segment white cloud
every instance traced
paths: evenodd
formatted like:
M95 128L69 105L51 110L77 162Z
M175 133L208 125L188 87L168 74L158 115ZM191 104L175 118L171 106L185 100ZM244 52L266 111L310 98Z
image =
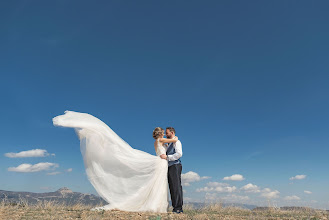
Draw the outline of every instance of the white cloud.
M288 201L296 200L300 200L300 198L298 196L294 195L292 196L287 196L283 199L286 200L290 200Z
M195 172L191 171L190 171L186 173L181 175L182 181L182 185L185 186L190 186L190 183L199 181L204 179L208 179L211 177L203 176L205 177L200 177L200 175Z
M226 183L216 182L209 182L208 181L207 186L212 187L224 186L228 186L230 185Z
M201 188L197 188L196 191L197 192L226 192L230 193L235 192L237 188L234 186L229 186L229 185L225 183L215 182L209 182L206 187Z
M267 188L266 188L262 190L261 196L267 198L267 199L271 199L279 197L279 193L280 193L279 191L275 190L272 191L271 189Z
M208 176L204 176L200 178L202 179L200 180L209 179L212 177Z
M235 174L229 177L224 177L223 180L228 180L237 181L241 181L245 179L242 175L238 174Z
M242 196L234 194L229 194L223 197L224 196L221 196L215 192L216 193L211 193L207 192L205 195L205 200L208 201L218 201L223 202L223 199L226 202L236 202L240 203L242 201L244 202L250 199L248 196Z
M195 182L200 180L200 178L199 174L196 173L192 171L190 171L186 173L181 175L182 181L187 182Z
M230 185L226 183L214 182L208 182L206 187L201 188L197 188L196 191L199 192L206 192L215 191L216 187L225 187Z
M32 149L34 150L22 151L18 153L14 153L12 152L3 154L7 157L12 158L18 158L35 157L44 157L49 156L49 152L48 154L47 150L41 149Z
M312 194L312 192L310 191L305 190L304 193L308 194Z
M217 194L215 193L206 193L205 198L205 200L209 200L213 201L217 199L218 199L217 196Z
M38 172L46 170L53 169L58 167L58 164L46 162L41 162L43 163L33 164L35 165L29 164L22 164L17 167L10 167L9 166L8 171L15 172Z
M220 192L227 192L231 193L235 191L236 191L237 188L235 186L229 187L231 186L223 187L219 187L221 186L217 187L216 186L215 191Z
M52 173L47 173L47 175L57 175L61 173L62 172L50 172Z
M67 172L72 172L72 170L74 169L70 168L65 171Z
M204 188L198 188L197 187L196 192L209 192L214 190L214 189L212 186L211 188L207 187L202 187Z
M51 156L55 156L54 152L53 154L52 152Z
M248 192L253 193L258 193L260 192L260 188L256 185L254 185L250 183L246 185L242 187L241 186L241 190L245 190L243 191L250 193Z
M288 178L291 180L299 180L307 178L306 177L306 175L297 175L294 177Z

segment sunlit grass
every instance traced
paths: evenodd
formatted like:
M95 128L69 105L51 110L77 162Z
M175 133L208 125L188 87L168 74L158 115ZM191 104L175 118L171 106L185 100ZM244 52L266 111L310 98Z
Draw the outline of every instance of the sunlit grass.
M202 207L198 209L189 204L184 205L184 214L162 213L138 212L126 212L117 210L105 211L91 211L93 207L79 203L72 205L65 205L65 204L52 201L40 201L35 204L30 204L23 199L16 203L9 202L5 199L0 202L0 219L31 219L35 220L40 219L119 219L150 219L154 220L167 219L193 219L197 220L214 219L329 219L328 212L323 210L316 210L308 208L304 208L296 210L282 210L276 207L272 207L264 210L250 210L237 207L223 207L221 203L211 204L206 204Z

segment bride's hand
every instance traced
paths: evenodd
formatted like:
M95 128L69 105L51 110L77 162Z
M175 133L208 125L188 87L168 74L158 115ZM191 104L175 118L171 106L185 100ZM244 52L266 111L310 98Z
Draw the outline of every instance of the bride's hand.
M163 154L161 154L160 157L162 159L167 159L167 155Z
M173 139L177 141L178 139L178 137L176 135Z

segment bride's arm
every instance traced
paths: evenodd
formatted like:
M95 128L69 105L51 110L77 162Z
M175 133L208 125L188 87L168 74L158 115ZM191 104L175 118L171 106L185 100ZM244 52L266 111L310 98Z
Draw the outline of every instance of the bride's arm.
M174 137L174 139L162 138L159 139L160 142L165 143L176 143L178 141L178 137Z

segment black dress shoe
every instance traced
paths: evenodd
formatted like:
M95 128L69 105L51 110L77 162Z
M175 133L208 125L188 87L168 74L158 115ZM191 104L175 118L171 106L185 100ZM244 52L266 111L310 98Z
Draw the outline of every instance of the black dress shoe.
M173 211L173 213L178 214L183 213L183 210L177 210Z

